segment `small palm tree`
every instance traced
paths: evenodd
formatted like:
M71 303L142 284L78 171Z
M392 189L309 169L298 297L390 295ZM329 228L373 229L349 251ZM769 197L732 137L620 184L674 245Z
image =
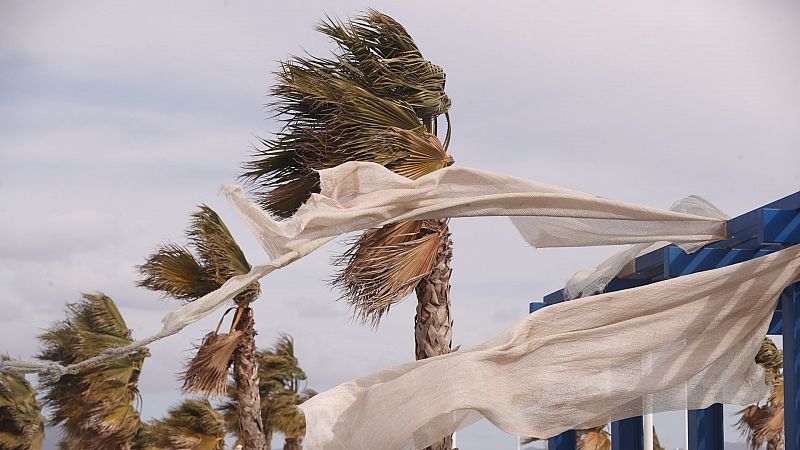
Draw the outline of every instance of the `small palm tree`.
M137 437L137 450L224 450L226 432L224 419L220 413L215 410L207 400L184 400L176 407L170 409L164 419L154 421L146 427L144 432Z
M36 392L21 374L15 374L10 372L0 371L0 448L8 450L41 450L44 438L44 419L41 412L41 406L36 397ZM5 356L1 357L5 360L9 358Z
M242 251L219 216L209 206L201 205L193 215L187 234L189 245L195 252L197 257L186 247L172 243L168 243L159 248L138 268L143 278L139 281L139 285L185 302L190 302L215 290L231 277L248 273L251 268ZM227 334L210 333L204 340L183 376L185 391L205 393L211 395L225 395L229 369L233 362L238 411L238 424L245 450L262 450L266 444L259 409L258 363L256 351L254 322L252 312L248 305L260 295L260 286L256 281L233 299L238 308L231 331Z
M765 369L765 381L772 386L772 392L767 402L763 405L751 405L738 412L740 418L737 424L740 431L745 437L750 448L759 450L765 443L768 450L782 450L784 446L784 393L783 378L780 371L783 367L783 353L769 338L765 338L756 357L756 362Z
M450 132L448 112L451 102L444 90L445 75L442 69L424 58L408 32L396 20L371 9L366 15L345 23L328 19L317 28L339 46L339 52L331 59L310 57L293 59L284 64L273 93L279 100L272 106L286 124L273 140L263 140L263 147L245 167L243 178L255 186L255 193L263 208L280 217L290 217L320 186L316 170L333 167L348 161L364 161L378 163L403 176L417 178L450 165L453 161L447 153ZM359 318L376 326L392 305L416 290L418 302L415 324L415 355L419 359L450 353L452 341L452 323L449 298L452 248L447 220L425 220L392 224L367 231L336 261L342 268L334 281ZM443 144L436 135L437 117L443 113L448 120L448 130ZM435 450L452 448L448 437Z
M294 351L294 340L286 334L280 336L272 348L259 352L259 369L261 408L261 414L266 436L267 448L270 448L273 433L278 432L283 433L290 448L302 449L302 438L305 433L305 418L296 406L316 394L311 390L301 390L300 383L306 379L306 375L300 367ZM228 428L236 435L238 417L235 413L237 408L234 390L232 385L229 390L229 399L221 408L228 424Z
M130 450L132 440L141 427L141 420L134 403L139 399L138 382L144 360L149 354L144 350L134 354L86 368L75 374L67 374L58 379L42 379L41 387L44 391L44 401L51 411L50 424L61 426L64 436L59 448L66 450ZM38 358L66 365L73 364L97 355L109 348L130 344L133 340L130 331L112 300L104 294L84 294L82 302L67 305L67 319L53 325L38 338L45 346Z

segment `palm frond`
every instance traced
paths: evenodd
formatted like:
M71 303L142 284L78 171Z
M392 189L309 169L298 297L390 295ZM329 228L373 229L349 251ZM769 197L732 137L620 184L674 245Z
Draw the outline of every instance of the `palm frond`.
M342 267L332 283L342 289L342 298L348 302L357 317L364 322L370 321L375 327L392 304L401 301L413 291L419 280L432 272L438 248L446 237L446 228L438 220L426 220L391 224L380 228L368 230L335 261L336 265Z
M41 412L41 406L36 397L36 392L23 375L9 372L0 372L0 448L11 450L26 450L30 449L39 450L42 445L44 437L44 419ZM2 355L2 359L8 359L6 355Z
M783 353L770 338L765 337L763 342L755 358L756 363L762 366L765 370L766 382L769 384L773 384L773 380L778 377L783 366Z
M45 401L51 411L50 423L60 425L65 434L61 448L95 450L119 447L131 442L141 426L139 414L134 405L139 394L137 385L143 362L148 355L147 350L126 357L106 362L83 370L77 374L66 375L57 380L42 380ZM82 302L68 305L66 320L55 324L38 338L45 344L39 358L65 365L81 361L97 355L108 348L131 343L133 339L121 315L111 299L103 294L84 294Z
M225 333L219 334L212 332L206 335L187 368L181 376L183 380L183 391L187 393L201 393L206 395L220 397L226 395L228 375L234 352L242 335L242 331L233 331L229 334Z
M154 291L160 291L174 298L185 301L192 301L216 289L219 285L207 275L206 270L196 258L186 248L173 243L167 243L149 256L144 264L137 266L138 271L144 276L138 281L138 285Z
M283 65L273 92L277 100L272 106L278 116L284 120L284 128L273 139L262 141L263 146L244 167L243 178L255 185L258 201L269 211L281 217L288 217L314 192L318 192L319 180L315 170L333 167L348 161L368 161L378 163L406 177L415 178L453 163L438 138L421 124L448 110L451 102L444 92L444 71L423 58L412 39L398 22L374 10L365 15L347 23L330 19L318 25L318 30L332 38L339 45L339 52L332 59L296 57Z
M606 431L604 426L588 429L583 431L581 438L578 440L577 447L578 450L611 450L611 435Z
M223 450L226 432L224 419L220 413L215 410L207 400L184 400L176 407L170 408L165 418L160 420L156 420L150 425L148 433L143 437L141 446L145 448L153 448L177 450Z
M146 259L145 263L136 267L143 277L138 281L138 285L186 302L195 300L217 289L231 277L248 273L251 267L229 230L216 212L206 205L200 205L197 211L192 214L187 234L190 248L196 252L197 256L193 255L190 249L173 243L168 243L160 247ZM236 303L243 306L253 301L260 293L260 286L256 281L233 299Z

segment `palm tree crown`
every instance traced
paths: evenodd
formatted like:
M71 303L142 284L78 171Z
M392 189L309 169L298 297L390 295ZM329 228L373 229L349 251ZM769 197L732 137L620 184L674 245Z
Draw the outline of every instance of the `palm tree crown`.
M10 450L37 450L41 449L44 437L44 423L40 404L36 398L36 392L26 380L23 375L5 371L0 371L0 448ZM2 359L8 359L5 355Z
M111 360L82 370L76 374L67 374L57 380L42 379L42 387L45 392L44 400L51 411L50 424L60 424L64 433L61 449L127 449L141 425L139 413L134 406L139 394L137 384L144 360L149 354L146 349L123 358ZM38 358L66 365L76 363L97 355L109 348L130 344L133 340L130 331L113 301L104 294L84 294L82 302L67 305L67 319L55 324L39 337L45 347Z

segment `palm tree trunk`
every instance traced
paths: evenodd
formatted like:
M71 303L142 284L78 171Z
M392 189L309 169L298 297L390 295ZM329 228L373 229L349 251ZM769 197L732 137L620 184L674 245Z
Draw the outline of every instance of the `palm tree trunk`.
M452 325L450 295L450 279L451 271L450 264L452 256L452 244L446 219L441 219L440 224L443 228L443 232L438 249L433 271L416 285L416 292L418 300L415 322L415 351L417 360L424 359L449 353L452 345ZM448 436L441 442L429 447L430 450L452 450L452 437Z
M284 445L283 450L302 450L302 437L296 436L291 437L286 437Z
M254 322L251 308L246 308L235 329L244 332L234 354L234 379L236 384L238 417L243 450L264 450L268 448L264 433L260 408L261 404L259 390L258 364L256 351Z

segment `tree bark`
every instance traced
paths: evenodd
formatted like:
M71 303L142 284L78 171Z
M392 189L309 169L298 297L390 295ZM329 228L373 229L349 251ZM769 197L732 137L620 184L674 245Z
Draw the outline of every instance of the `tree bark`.
M286 437L284 445L283 450L302 450L302 437L295 436L291 437Z
M433 270L429 275L421 280L416 287L416 293L418 301L415 322L415 352L417 360L424 359L449 353L452 345L452 329L453 323L451 315L450 292L450 284L452 249L452 243L446 219L441 219L438 224L443 227L442 236L438 248ZM452 450L452 437L448 436L440 442L428 448L430 450Z
M244 333L234 353L234 379L236 384L238 416L240 431L240 436L244 450L263 450L268 449L263 427L261 413L261 404L259 390L258 364L256 351L254 322L251 308L246 308L235 328Z

